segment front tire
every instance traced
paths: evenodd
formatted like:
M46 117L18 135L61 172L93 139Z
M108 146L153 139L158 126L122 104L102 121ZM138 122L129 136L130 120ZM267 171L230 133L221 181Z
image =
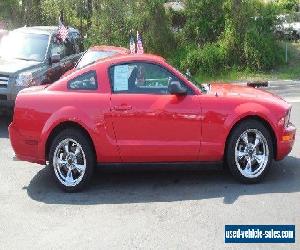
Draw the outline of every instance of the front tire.
M273 157L273 145L271 136L269 130L260 122L256 120L248 120L239 124L232 132L228 141L226 153L226 161L230 171L237 180L243 183L258 183L264 178L270 167Z
M70 192L76 192L82 190L89 182L92 176L95 165L95 155L91 143L84 134L80 130L71 128L73 129L66 129L60 132L54 139L51 145L49 155L49 161L52 172L57 184L65 191Z

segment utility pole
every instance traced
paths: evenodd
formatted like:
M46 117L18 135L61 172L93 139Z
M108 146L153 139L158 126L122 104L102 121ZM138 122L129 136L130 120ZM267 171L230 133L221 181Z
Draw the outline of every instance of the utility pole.
M285 47L285 61L287 65L288 62L288 44L286 40Z

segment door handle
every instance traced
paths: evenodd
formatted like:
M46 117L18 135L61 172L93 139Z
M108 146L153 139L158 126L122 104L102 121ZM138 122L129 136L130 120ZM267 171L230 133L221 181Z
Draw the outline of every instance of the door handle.
M127 111L132 109L132 106L128 105L121 105L119 106L114 106L113 110L114 109L116 111Z

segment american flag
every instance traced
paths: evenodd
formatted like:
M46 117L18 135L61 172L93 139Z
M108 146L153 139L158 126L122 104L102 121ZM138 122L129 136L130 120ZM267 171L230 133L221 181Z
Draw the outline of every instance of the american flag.
M143 44L141 35L140 35L138 31L137 32L137 54L143 54L144 52Z
M130 50L131 54L135 54L136 52L136 46L135 42L134 37L131 32L130 37Z
M68 35L69 31L68 33L68 28L61 23L60 23L58 28L57 37L59 39L63 42L67 39Z

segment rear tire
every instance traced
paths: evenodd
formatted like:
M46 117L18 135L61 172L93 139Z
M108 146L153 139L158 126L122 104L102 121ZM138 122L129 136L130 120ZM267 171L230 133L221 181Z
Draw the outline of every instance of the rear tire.
M273 144L270 132L261 122L253 119L249 120L246 120L235 127L228 140L226 151L226 163L232 175L239 181L243 183L258 183L264 178L270 167L274 155Z
M70 128L62 131L55 137L51 145L49 155L49 164L52 170L52 174L60 188L67 192L77 192L83 189L89 182L93 174L94 168L96 163L94 151L90 141L79 129Z

